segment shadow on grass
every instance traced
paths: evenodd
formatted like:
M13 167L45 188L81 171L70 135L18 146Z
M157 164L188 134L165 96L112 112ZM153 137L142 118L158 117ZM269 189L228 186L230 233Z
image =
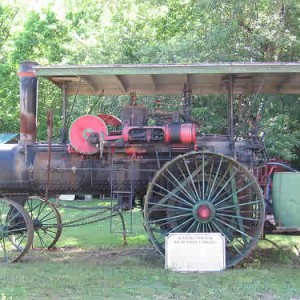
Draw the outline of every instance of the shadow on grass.
M128 246L120 248L84 249L83 248L73 247L58 248L54 250L50 251L40 249L36 249L28 253L28 254L23 261L25 263L40 262L60 262L65 264L80 263L84 262L103 266L136 267L157 268L159 269L164 268L164 258L155 251L152 247L145 246L133 247ZM267 248L258 248L254 251L238 265L233 268L236 269L259 269L280 268L282 267L287 268L300 269L300 258L297 252L291 247L275 247L271 245Z
M24 263L41 262L47 261L51 262L74 263L86 262L104 265L136 266L140 266L160 268L164 266L164 259L161 255L157 254L153 248L140 246L142 247L104 248L106 249L86 249L69 247L59 248L49 251L42 249L35 249L29 252L23 260Z
M252 252L249 256L242 261L240 265L235 268L263 268L265 269L275 267L287 267L300 269L300 255L296 246L296 249L292 246L272 245L270 243L269 247L259 247Z

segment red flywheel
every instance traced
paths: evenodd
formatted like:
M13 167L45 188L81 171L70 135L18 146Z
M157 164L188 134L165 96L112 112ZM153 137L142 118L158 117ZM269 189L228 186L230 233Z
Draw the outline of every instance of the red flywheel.
M100 117L92 115L84 115L77 118L71 125L69 131L69 136L70 142L73 148L78 152L82 154L94 154L100 151L98 146L91 143L91 136L99 137L100 139L106 137L108 134L108 130L106 125L104 121Z

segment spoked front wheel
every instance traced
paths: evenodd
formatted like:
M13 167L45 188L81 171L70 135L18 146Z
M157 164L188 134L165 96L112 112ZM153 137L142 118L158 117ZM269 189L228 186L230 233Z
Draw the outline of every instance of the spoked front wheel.
M62 220L59 212L55 206L48 201L38 197L30 197L25 201L24 207L27 212L32 220L34 228L34 235L33 248L45 248L49 249L53 248L56 243L61 235L62 231Z
M144 217L145 227L150 240L159 253L164 254L164 245L165 237L172 233L211 233L216 232L220 233L225 237L226 245L226 268L231 267L238 263L249 254L258 242L264 221L264 201L260 188L255 179L248 170L236 161L226 156L207 152L192 152L184 155L180 155L165 165L158 171L149 185L144 204Z
M33 233L34 231L32 222L28 214L21 205L13 201L9 200L5 198L1 198L0 201L0 262L4 263L17 262L20 258L26 254L32 244L33 240Z

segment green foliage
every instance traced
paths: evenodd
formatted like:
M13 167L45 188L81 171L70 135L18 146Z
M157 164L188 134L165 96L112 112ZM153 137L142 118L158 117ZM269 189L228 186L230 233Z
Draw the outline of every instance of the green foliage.
M19 105L18 91L19 85L18 78L14 69L8 64L0 64L0 78L4 78L0 82L0 131L5 132L19 132Z
M18 82L16 74L21 60L32 60L45 64L154 63L189 63L231 61L300 61L300 2L295 0L259 0L255 1L229 0L224 1L208 0L203 1L191 0L153 0L141 1L119 0L115 1L93 0L50 1L33 11L21 1L17 0L14 6L7 1L0 5L0 74L2 79L0 83L0 131L17 131L19 126L18 97ZM299 101L298 97L279 96L271 98L263 97L264 107L261 113L261 125L266 131L266 143L272 156L278 156L288 159L295 158L299 150ZM193 115L202 125L201 131L205 133L214 133L223 132L226 125L226 101L224 96L195 96L193 100L194 107ZM39 138L45 139L45 117L48 109L53 109L56 132L61 125L61 93L46 82L41 82L39 93ZM121 97L105 98L91 97L78 97L69 118L70 122L82 112L114 112L117 116L124 99ZM262 102L252 103L257 96L242 99L242 111L255 115ZM246 134L245 122L248 116L240 111L238 96L235 100L235 112L239 115L235 121L241 134ZM72 108L74 99L70 98L68 106Z
M70 40L67 34L69 29L58 20L54 12L46 11L45 13L39 14L35 12L30 13L24 25L24 29L15 37L14 50L12 53L12 61L18 63L24 60L34 60L44 64L51 63L58 63L62 61L67 52L65 48L66 45Z
M4 49L3 49L5 45L11 34L11 24L16 16L17 10L11 7L7 6L0 5L0 59L1 63L4 58L3 53Z
M292 160L296 158L295 153L296 148L300 146L300 130L299 126L300 118L300 98L297 96L278 96L276 97L271 97L267 100L264 114L269 117L262 120L262 124L265 129L266 135L266 145L271 156L276 156L288 160Z

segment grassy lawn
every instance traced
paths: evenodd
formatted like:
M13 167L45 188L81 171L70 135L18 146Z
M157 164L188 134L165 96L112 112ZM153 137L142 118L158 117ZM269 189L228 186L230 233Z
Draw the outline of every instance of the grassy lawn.
M150 245L143 229L140 211L134 211L132 221L132 234L127 237L128 245L124 248L122 234L110 233L110 222L96 223L90 225L73 228L65 228L55 251L33 250L24 257L21 263L0 266L0 300L13 299L263 299L267 300L276 299L300 299L300 263L293 245L300 245L300 237L288 237L276 236L268 237L283 247L279 249L267 242L261 241L258 248L250 258L246 260L243 266L220 273L191 274L170 272L164 269L164 259L155 253ZM83 212L71 210L60 209L65 222L73 217L81 216ZM116 232L121 230L120 223L117 217L111 226ZM130 223L130 215L128 212L125 217L128 224Z

